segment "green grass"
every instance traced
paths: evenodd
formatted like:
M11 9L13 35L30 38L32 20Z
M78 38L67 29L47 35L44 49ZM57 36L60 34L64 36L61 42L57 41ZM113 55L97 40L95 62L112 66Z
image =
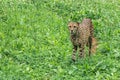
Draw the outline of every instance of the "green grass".
M47 0L0 0L0 80L119 80L120 78L120 41L120 20L119 18L120 14L119 10L120 0L90 0L92 1L84 0ZM84 18L91 18L93 22L95 31L95 35L98 41L98 47L97 51L95 55L90 57L86 57L85 59L77 59L76 63L71 62L72 48L72 43L71 45L67 23L70 21L80 21Z

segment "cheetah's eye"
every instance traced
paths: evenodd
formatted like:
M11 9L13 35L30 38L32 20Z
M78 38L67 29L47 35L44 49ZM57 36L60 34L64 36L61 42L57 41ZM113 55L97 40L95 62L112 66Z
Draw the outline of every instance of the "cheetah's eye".
M68 27L71 28L71 26Z
M73 27L76 28L76 26Z

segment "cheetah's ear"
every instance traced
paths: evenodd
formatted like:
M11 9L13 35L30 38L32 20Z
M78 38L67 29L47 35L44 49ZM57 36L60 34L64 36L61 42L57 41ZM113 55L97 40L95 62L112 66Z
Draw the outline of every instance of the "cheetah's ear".
M78 27L80 23L78 21L77 23Z

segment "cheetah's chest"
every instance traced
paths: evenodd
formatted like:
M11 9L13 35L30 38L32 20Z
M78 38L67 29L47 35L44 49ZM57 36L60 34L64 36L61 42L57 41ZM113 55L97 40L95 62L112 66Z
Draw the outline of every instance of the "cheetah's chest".
M74 45L79 45L80 43L80 41L78 37L73 37L72 35L71 40Z
M71 40L74 45L78 45L82 44L87 43L88 39L88 35L87 37L84 33L80 35L78 36L80 37L76 36L71 36Z

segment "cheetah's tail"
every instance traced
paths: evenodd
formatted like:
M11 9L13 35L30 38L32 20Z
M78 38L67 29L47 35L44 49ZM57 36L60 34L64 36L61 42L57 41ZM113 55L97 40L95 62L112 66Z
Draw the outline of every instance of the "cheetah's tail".
M97 41L95 37L92 37L92 48L91 49L92 53L95 53L97 48Z

